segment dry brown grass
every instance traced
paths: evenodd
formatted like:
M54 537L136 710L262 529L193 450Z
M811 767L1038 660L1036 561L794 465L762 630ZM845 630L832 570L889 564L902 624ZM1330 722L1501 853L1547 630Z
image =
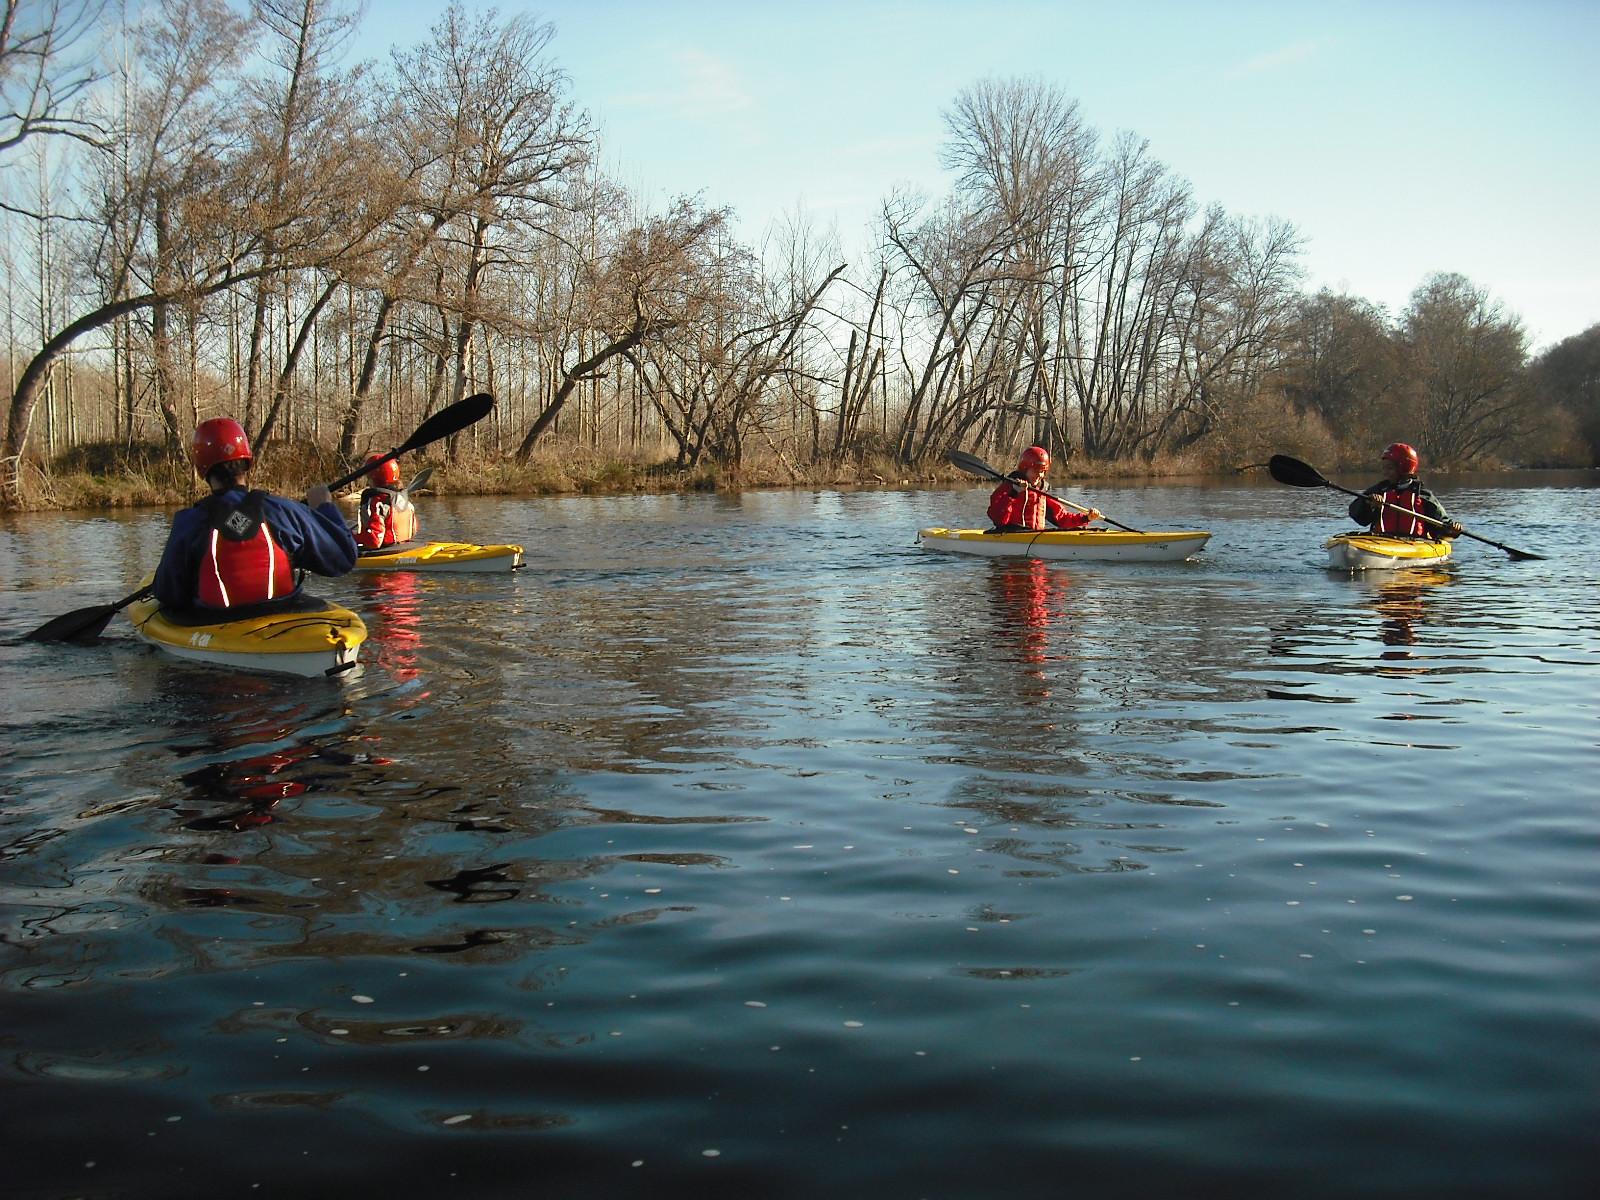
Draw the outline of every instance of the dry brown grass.
M429 490L438 495L556 495L704 491L767 488L899 487L984 482L939 458L912 468L883 453L863 452L841 460L801 464L769 452L750 456L736 466L707 464L688 469L648 458L561 447L541 447L526 463L489 453L471 453L446 461L442 445L405 458L402 478L411 480L425 465L434 468ZM22 504L9 495L3 503L26 509L90 509L188 504L205 490L186 462L173 460L159 444L100 443L76 448L45 468L29 463L21 481ZM1230 474L1265 462L1270 453L1291 453L1332 471L1352 457L1365 464L1365 452L1351 453L1319 421L1265 408L1230 426L1184 454L1093 462L1077 456L1052 464L1051 481L1170 478ZM311 484L336 478L350 468L328 449L308 443L276 443L260 461L250 484L284 495L301 496ZM1016 465L1009 455L991 457L991 466L1006 472Z

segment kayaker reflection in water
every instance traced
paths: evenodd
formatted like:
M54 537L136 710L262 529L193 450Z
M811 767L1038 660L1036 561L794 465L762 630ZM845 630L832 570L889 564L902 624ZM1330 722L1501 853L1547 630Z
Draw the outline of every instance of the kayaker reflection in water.
M331 577L348 573L355 564L358 549L326 486L319 484L309 488L305 504L247 488L253 457L243 428L231 418L216 418L200 423L191 443L191 459L211 488L211 494L176 515L154 582L155 597L168 612L228 610L236 616L255 615L296 607L301 595L300 571Z
M992 493L987 513L994 527L988 532L999 533L1044 531L1049 524L1061 529L1080 529L1103 515L1095 508L1080 513L1070 510L1053 497L1045 493L1043 480L1050 464L1049 452L1039 446L1030 446L1020 456L1018 468L1007 476L1008 482L1000 484Z
M1349 505L1349 517L1358 524L1368 526L1371 533L1393 536L1426 537L1437 540L1459 536L1464 527L1451 519L1441 504L1422 484L1417 475L1419 456L1413 447L1405 443L1392 443L1380 455L1387 477L1370 486ZM1431 525L1418 517L1430 518L1443 525Z
M370 455L366 462L372 466L368 473L373 482L360 495L356 539L361 551L372 551L414 540L419 528L417 514L407 494L402 488L399 464L394 458L383 462L381 455Z
M1024 675L1041 684L1048 682L1042 665L1050 659L1050 629L1053 617L1062 612L1068 580L1064 573L1059 573L1043 560L1030 558L1023 560L1008 559L998 564L990 576L993 599L994 628L1005 642L1014 643L1018 658L1025 666ZM1049 687L1025 694L1024 699L1049 697Z

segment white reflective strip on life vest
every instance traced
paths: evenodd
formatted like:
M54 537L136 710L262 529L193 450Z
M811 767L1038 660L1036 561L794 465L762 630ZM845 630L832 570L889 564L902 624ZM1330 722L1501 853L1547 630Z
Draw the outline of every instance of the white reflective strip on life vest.
M220 572L220 567L217 557L217 550L219 535L219 530L213 529L211 533L210 552L210 559L216 583L223 602L223 607L231 607L231 599L228 593Z
M269 600L275 598L275 557L277 549L271 537L269 528L263 520L260 527L267 543L267 596Z

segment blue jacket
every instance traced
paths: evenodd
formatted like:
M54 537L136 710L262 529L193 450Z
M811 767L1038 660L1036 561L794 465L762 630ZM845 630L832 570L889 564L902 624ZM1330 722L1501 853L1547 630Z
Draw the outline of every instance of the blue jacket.
M264 497L263 510L274 537L296 569L330 577L346 574L355 566L358 548L339 510L330 502L314 510L299 502L269 495ZM205 510L193 505L177 513L154 580L155 597L164 608L184 609L195 606L200 566L209 542L210 522ZM244 488L233 488L221 496L231 503L241 503L247 494Z

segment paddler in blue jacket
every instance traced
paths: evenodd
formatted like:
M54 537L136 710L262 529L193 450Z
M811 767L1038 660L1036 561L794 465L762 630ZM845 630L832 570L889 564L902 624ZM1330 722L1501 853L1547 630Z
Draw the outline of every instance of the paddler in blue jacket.
M247 488L253 457L243 428L231 418L215 418L201 423L194 432L190 457L211 488L211 495L177 514L154 581L155 596L164 609L175 611L226 611L236 616L257 615L292 607L300 593L299 571L334 577L351 571L357 559L357 546L328 490L320 483L309 488L305 504Z
M1417 475L1419 455L1410 444L1393 442L1380 455L1387 477L1364 490L1364 494L1352 501L1348 511L1352 521L1370 528L1371 533L1392 536L1427 537L1435 540L1458 537L1464 527L1450 519L1442 504L1423 486ZM1437 524L1422 520L1418 516L1430 518Z

